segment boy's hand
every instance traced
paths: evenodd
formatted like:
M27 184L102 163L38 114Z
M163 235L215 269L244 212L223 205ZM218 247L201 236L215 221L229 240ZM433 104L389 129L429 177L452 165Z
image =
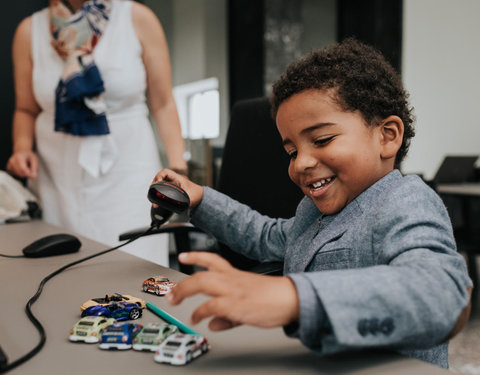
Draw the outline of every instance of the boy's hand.
M167 169L163 169L157 173L153 181L153 183L161 181L164 181L172 183L178 186L184 190L188 195L190 199L190 207L193 208L197 206L200 202L203 196L203 192L204 190L202 186L196 184L191 181L186 177L171 170Z
M216 254L205 252L187 252L179 254L179 260L185 264L196 265L209 269L205 271L200 271L182 281L165 296L171 305L180 304L184 298L200 293L210 296L209 300L198 307L193 313L191 319L193 325L208 317L213 317L209 324L209 328L214 331L224 330L242 324L268 328L286 325L298 319L299 313L299 305L297 293L294 284L288 277L266 276L238 270L230 265L227 261Z

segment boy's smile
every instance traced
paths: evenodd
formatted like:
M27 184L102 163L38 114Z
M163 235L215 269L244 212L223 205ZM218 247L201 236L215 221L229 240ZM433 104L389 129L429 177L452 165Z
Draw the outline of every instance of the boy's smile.
M282 137L285 149L291 158L289 169L289 176L315 204L323 214L333 214L339 212L362 192L393 169L393 160L383 157L385 138L382 125L369 126L358 111L346 112L335 102L332 90L328 91L311 89L294 95L286 100L279 106L276 118L278 129Z

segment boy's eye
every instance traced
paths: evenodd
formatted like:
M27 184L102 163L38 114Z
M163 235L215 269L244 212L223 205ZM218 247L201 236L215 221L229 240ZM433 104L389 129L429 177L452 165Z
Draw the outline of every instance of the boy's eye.
M317 146L322 146L327 145L332 139L333 141L334 136L328 136L330 137L322 138L321 138L314 140L314 144Z
M293 151L289 152L287 150L287 152L289 159L295 159L297 155L297 151Z

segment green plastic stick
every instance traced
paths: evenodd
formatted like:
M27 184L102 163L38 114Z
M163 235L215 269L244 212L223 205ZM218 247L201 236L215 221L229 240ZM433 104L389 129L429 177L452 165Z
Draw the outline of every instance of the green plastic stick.
M161 318L167 322L174 325L178 327L181 332L188 334L192 334L201 336L201 335L192 329L163 310L153 304L147 301L146 305L147 309L148 309Z

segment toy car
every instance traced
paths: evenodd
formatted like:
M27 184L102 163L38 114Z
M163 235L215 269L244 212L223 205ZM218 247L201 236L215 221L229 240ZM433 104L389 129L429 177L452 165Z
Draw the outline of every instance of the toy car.
M94 298L83 303L80 307L82 311L91 306L99 305L107 305L114 302L125 302L136 303L140 308L144 309L146 305L144 300L139 298L128 295L124 295L117 293L113 293L115 294L106 295L102 299L102 297L98 298Z
M73 327L70 332L69 340L74 342L81 341L88 343L96 343L99 341L99 337L105 328L112 324L116 323L116 320L112 318L108 318L101 316L85 316L78 321Z
M133 349L139 351L143 350L155 352L158 348L161 343L170 335L178 332L178 328L174 325L165 323L149 323L144 325L141 331L134 340Z
M81 316L104 316L109 318L113 318L119 321L130 319L133 320L140 318L142 314L142 310L136 304L132 303L122 302L112 303L108 305L98 305L89 307L82 312Z
M175 334L168 337L160 346L156 352L154 359L157 362L169 363L173 365L184 365L190 362L195 358L205 353L209 350L209 345L207 339L200 335L186 334Z
M144 292L151 292L157 295L164 295L169 292L172 288L176 286L176 283L170 281L167 277L159 276L155 276L148 279L143 282L142 287Z
M100 338L100 342L99 347L102 349L117 349L122 350L131 349L133 340L140 331L142 327L142 324L130 323L116 323L107 327L102 334Z

